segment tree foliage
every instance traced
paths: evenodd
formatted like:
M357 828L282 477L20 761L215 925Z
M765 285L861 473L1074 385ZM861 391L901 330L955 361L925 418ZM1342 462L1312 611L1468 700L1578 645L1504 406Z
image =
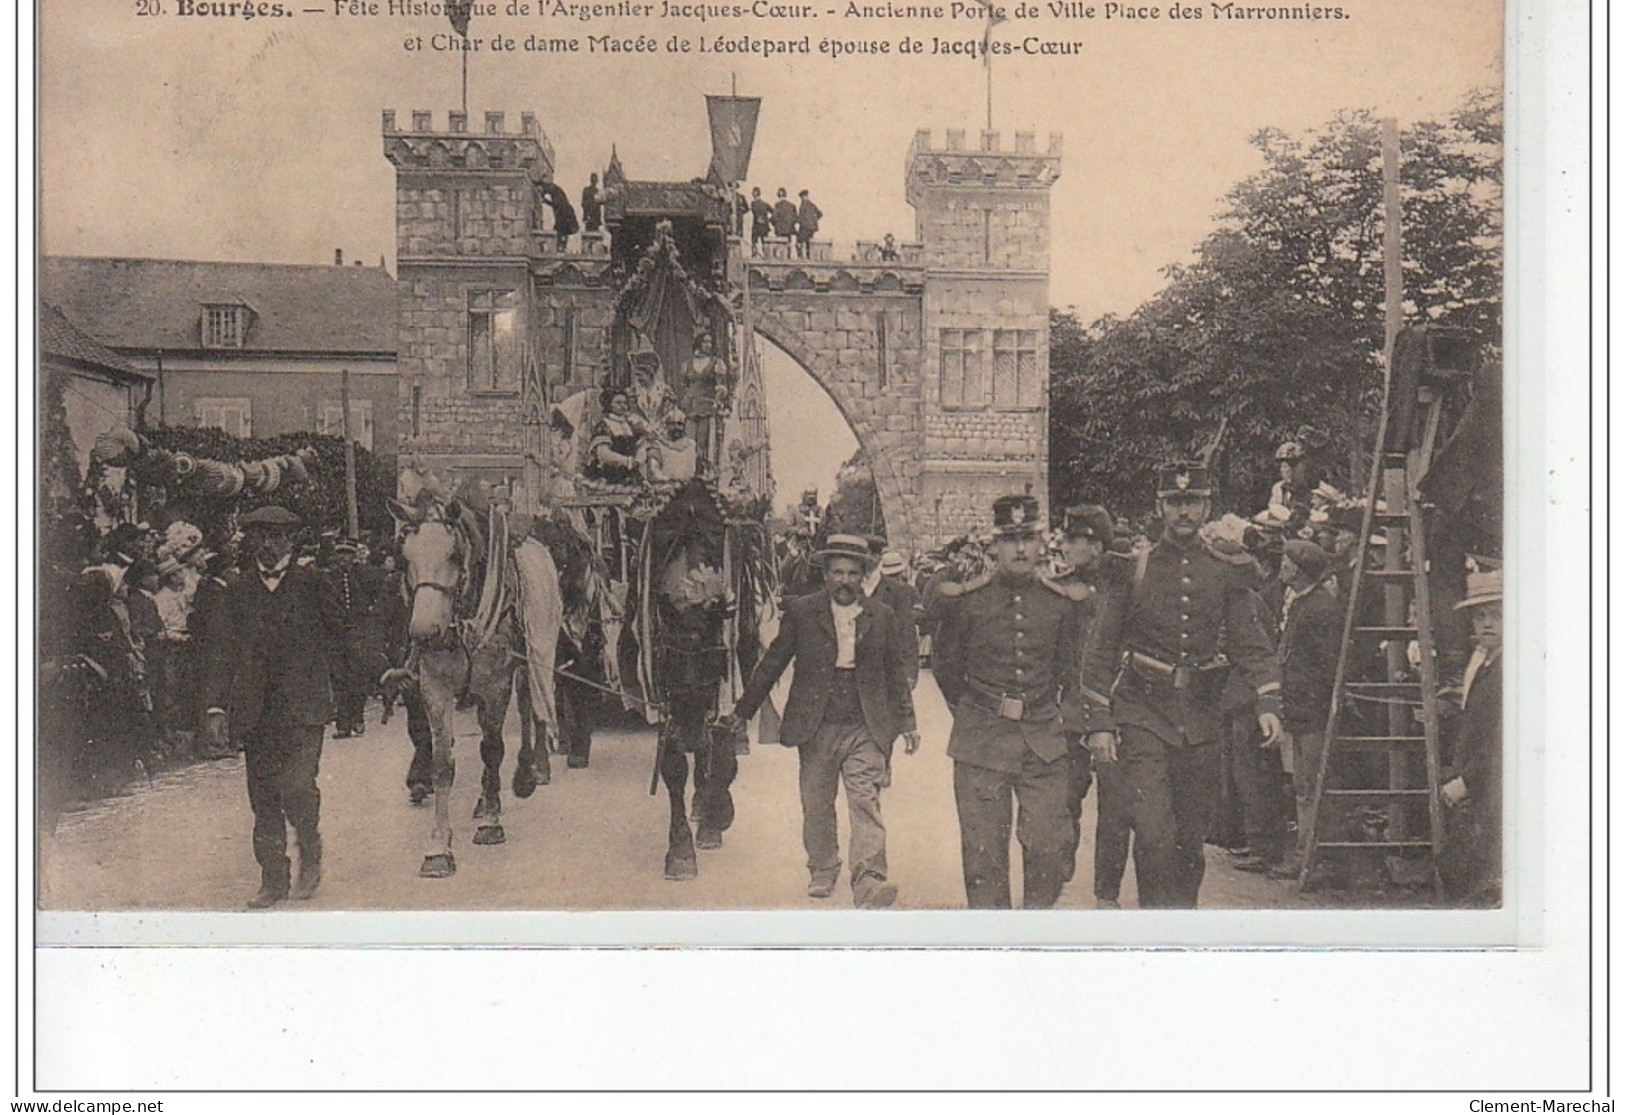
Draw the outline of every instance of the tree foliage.
M1381 394L1384 304L1381 126L1371 112L1348 112L1300 138L1269 128L1251 137L1264 167L1229 191L1213 232L1196 247L1194 262L1166 267L1167 286L1126 318L1106 317L1086 327L1071 310L1051 313L1052 497L1058 505L1086 500L1133 513L1149 507L1156 464L1200 452L1229 416L1225 447L1215 462L1223 501L1248 512L1260 506L1274 475L1273 446L1307 424L1328 434L1331 462L1355 460L1371 435ZM1400 173L1406 320L1465 326L1491 347L1499 344L1501 304L1501 120L1499 96L1488 91L1471 96L1446 122L1422 122L1400 133Z
M864 536L886 534L877 490L869 464L861 449L844 462L837 473L835 489L825 511L822 534L840 533Z

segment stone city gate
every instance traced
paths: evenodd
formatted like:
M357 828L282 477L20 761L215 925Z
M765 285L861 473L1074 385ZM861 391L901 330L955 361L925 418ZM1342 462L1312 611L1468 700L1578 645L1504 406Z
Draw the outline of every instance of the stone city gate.
M892 545L912 553L988 524L994 497L1023 489L1045 499L1047 464L1049 189L1060 173L1060 137L1040 152L1033 134L1018 132L1008 147L991 131L969 147L964 132L950 130L938 144L927 130L917 133L905 161L905 196L916 211L915 237L906 243L859 242L850 259L836 259L829 243L813 242L810 259L792 259L787 245L770 241L762 258L728 235L725 267L737 317L790 357L832 397L870 461ZM486 113L484 132L469 132L467 114L453 112L441 131L426 112L414 112L409 129L384 113L384 153L396 167L402 453L453 474L532 482L537 406L602 383L615 358L614 281L610 247L604 236L578 236L563 250L541 228L537 189L553 170L553 150L529 112L517 132L506 131L502 113ZM545 368L551 399L533 399L526 386L527 363ZM502 344L519 354L504 366Z

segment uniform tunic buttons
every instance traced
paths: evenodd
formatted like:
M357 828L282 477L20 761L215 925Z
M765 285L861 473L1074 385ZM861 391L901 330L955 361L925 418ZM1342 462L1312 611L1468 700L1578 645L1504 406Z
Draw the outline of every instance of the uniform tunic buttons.
M1182 595L1180 598L1180 602L1183 604L1189 604L1191 599L1188 595Z
M1180 617L1182 621L1189 621L1191 617L1188 613L1182 613Z
M1021 602L1021 598L1020 594L1014 594L1012 598L1013 603L1019 604Z

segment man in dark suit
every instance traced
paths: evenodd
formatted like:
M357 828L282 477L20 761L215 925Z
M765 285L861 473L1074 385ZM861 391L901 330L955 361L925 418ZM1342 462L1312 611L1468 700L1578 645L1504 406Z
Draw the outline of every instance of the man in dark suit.
M851 880L856 907L881 909L895 903L898 888L886 879L885 833L880 812L880 792L895 738L904 734L906 754L916 752L919 743L908 677L916 649L904 622L879 601L863 598L862 585L871 558L863 538L836 534L818 555L823 561L825 587L822 591L788 601L778 635L754 670L728 721L732 732L739 733L792 660L797 664L783 719L781 743L799 748L803 833L811 879L807 894L820 900L833 894L840 869L835 803L838 786L845 786L850 819Z
M1468 574L1465 598L1455 608L1469 611L1475 644L1462 684L1462 710L1447 763L1441 774L1441 796L1446 807L1444 837L1437 867L1448 899L1454 904L1479 908L1498 908L1502 901L1502 845L1503 750L1502 733L1502 573L1498 570Z
M1059 585L1036 574L1044 543L1038 501L1030 495L1010 495L993 502L995 569L969 581L941 586L945 604L933 648L933 675L955 717L947 751L954 762L954 782L967 901L970 908L1008 908L1012 905L1009 850L1014 800L1016 833L1023 850L1023 908L1051 909L1063 887L1069 851L1071 772L1061 708L1077 680L1080 638L1079 606L1089 594L1084 586Z
M300 520L282 507L270 506L253 511L239 520L250 565L225 591L213 619L204 689L205 732L213 746L221 746L229 728L244 745L249 801L254 814L253 848L263 876L260 888L247 905L260 910L291 896L286 826L292 825L298 841L300 861L297 883L291 887L292 898L312 898L321 878L320 797L316 782L325 725L335 717L328 653L343 640L331 582L319 571L293 562L293 532Z
M339 609L340 640L334 649L334 685L337 708L336 738L342 739L365 734L365 704L375 688L381 665L369 657L370 624L382 590L381 577L374 568L358 560L358 547L352 540L341 540L334 547L334 564L330 576Z

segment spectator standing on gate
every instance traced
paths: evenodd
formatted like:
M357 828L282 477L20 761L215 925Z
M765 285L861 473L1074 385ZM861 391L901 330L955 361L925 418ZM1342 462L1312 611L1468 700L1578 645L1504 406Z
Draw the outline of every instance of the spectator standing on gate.
M590 174L589 182L583 189L581 197L581 209L584 230L589 233L596 233L602 228L602 204L599 198L598 173L594 172Z
M788 199L787 190L781 186L778 191L771 218L774 234L788 242L793 240L796 235L799 211L796 205Z
M752 190L749 206L751 221L751 255L759 257L764 254L764 245L770 230L773 208L761 195L761 189L755 186Z
M811 242L818 230L822 212L810 198L809 191L804 189L799 192L799 206L796 223L797 257L801 259L809 259Z

